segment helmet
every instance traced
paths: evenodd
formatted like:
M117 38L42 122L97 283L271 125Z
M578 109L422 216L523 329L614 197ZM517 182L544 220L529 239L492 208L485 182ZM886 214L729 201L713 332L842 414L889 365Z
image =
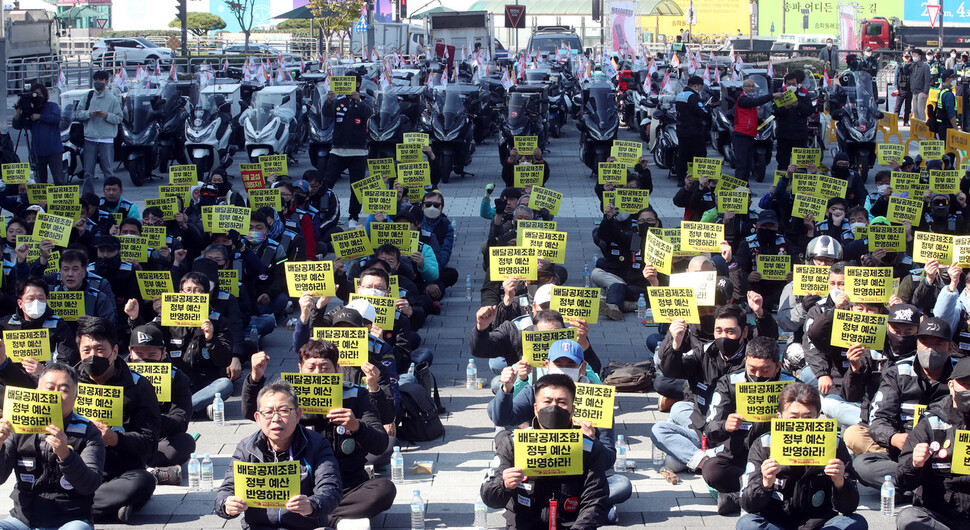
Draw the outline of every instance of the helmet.
M843 253L842 245L833 238L827 235L823 235L814 238L808 243L806 251L806 258L809 259L816 257L830 258L836 260L841 260Z

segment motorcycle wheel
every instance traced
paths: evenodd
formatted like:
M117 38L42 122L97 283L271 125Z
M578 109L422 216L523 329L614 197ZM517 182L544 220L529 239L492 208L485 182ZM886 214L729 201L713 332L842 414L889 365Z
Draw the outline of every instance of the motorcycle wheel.
M751 177L758 182L763 182L765 178L766 168L768 161L767 153L763 151L755 150L754 158L751 170Z
M649 128L647 124L639 125L639 135L642 141L649 142L650 138L649 133Z
M659 142L654 148L652 153L655 164L661 169L669 169L670 165L668 162L667 157L663 156L663 150Z
M723 147L723 152L724 158L729 164L732 169L736 169L736 159L732 143L728 141Z
M171 160L170 151L168 147L160 147L158 154L158 170L163 173L167 173L170 160Z
M139 187L145 184L147 170L145 158L137 158L125 162L125 166L129 173L130 180L134 186Z
M438 164L439 164L438 169L441 176L441 181L446 183L450 181L450 176L454 165L453 158L453 154L444 154L444 153L437 158Z

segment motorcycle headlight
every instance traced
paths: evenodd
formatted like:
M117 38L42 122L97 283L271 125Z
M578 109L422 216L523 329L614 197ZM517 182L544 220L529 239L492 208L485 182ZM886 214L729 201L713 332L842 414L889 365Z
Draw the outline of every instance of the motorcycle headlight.
M203 129L199 130L188 126L186 128L186 136L191 142L200 143L206 139L214 135L219 124L218 119Z
M309 127L308 128L309 133L310 141L314 143L324 143L322 132L313 119L309 119L308 122Z

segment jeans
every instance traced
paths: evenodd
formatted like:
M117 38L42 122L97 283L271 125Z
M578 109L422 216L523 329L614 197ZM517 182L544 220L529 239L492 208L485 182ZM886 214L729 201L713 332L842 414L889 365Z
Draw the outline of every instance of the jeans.
M897 98L895 104L895 108L894 113L902 117L904 126L908 124L909 119L912 109L913 95L911 91L903 89L899 89ZM899 114L901 109L905 111L903 114Z
M624 502L632 496L632 484L629 478L623 475L615 474L607 477L609 492L608 502L609 506L615 506Z
M607 289L606 303L617 305L622 312L625 300L633 301L637 301L639 296L646 293L644 288L635 285L615 283Z
M277 325L275 316L268 314L263 315L256 315L252 316L247 330L251 329L254 325L256 327L260 337L264 337L272 333L276 329ZM247 338L248 336L248 330L247 332Z
M11 516L3 520L0 520L0 530L94 530L92 524L86 521L77 520L69 522L59 527L31 527L13 516Z
M67 183L67 179L64 173L64 169L62 159L62 154L44 156L36 156L36 182L41 183L47 183L48 167L53 179L54 184L59 185L63 185Z
M835 394L827 394L822 397L822 411L827 417L837 419L839 424L846 426L857 425L861 420L861 408L860 403L854 403L845 401L842 397Z
M623 279L616 275L599 268L594 268L591 273L591 284L596 287L599 287L603 289L608 289L612 284L619 283L625 284L626 283Z
M657 333L653 333L647 336L646 343L646 349L650 352L651 356L655 355L657 349L662 342L664 335ZM655 362L655 366L659 366L659 363Z
M690 425L690 415L693 409L693 403L681 401L674 404L668 420L655 423L652 428L650 435L654 445L684 464L688 463L694 455L700 451L701 439L697 432Z
M915 95L914 110L914 114L917 120L926 121L926 106L928 98L928 92L922 92Z
M825 522L820 530L862 530L868 528L868 524L863 516L858 514L853 514L848 516L840 515L834 517ZM786 530L784 527L768 522L763 516L748 513L739 519L736 526L736 530Z
M258 304L256 308L258 314L265 315L277 315L282 314L286 307L289 298L286 292L278 294L275 298L272 298L269 304L261 305L263 304Z
M210 383L193 394L192 398L193 412L198 412L204 410L214 399L216 393L219 393L223 400L228 399L233 393L234 388L232 381L225 377L222 377Z
M109 143L93 142L87 139L84 141L83 156L83 165L85 173L85 178L82 185L81 194L89 192L95 193L94 184L94 178L96 166L100 165L103 174L105 178L114 176L112 165L114 161L114 146L113 141Z
M899 530L953 530L966 527L966 519L954 519L924 507L911 506L902 509L897 513L896 522L896 528Z
M810 366L806 365L801 371L799 375L799 380L813 387L817 388L818 384L818 378L814 374Z
M488 364L490 369L494 374L501 375L502 370L507 366L507 362L504 356L500 357L488 358Z

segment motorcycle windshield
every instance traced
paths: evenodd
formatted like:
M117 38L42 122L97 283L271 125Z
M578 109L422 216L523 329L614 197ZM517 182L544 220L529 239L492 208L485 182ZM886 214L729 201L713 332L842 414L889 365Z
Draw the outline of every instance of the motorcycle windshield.
M522 128L527 123L528 117L527 107L528 105L528 99L525 94L517 93L512 93L509 98L508 109L508 124L510 128L515 129Z
M63 132L69 129L74 121L75 109L74 104L66 105L62 105L61 118L60 127Z
M378 112L377 127L382 131L394 126L396 122L401 114L401 108L400 103L396 94L382 93L378 95Z
M263 129L274 117L272 103L264 102L253 108L253 112L252 119L254 123L254 128L258 131Z
M809 97L813 99L817 98L819 93L819 87L816 78L812 75L806 75L804 82L802 84L803 88L807 91Z
M617 115L617 110L614 92L606 88L591 88L589 91L589 96L586 104L588 113L595 117L602 123L606 123L611 115Z
M154 94L140 91L129 92L125 100L125 119L129 126L131 131L137 133L146 129L150 124L150 118L153 110L152 101Z
M203 124L207 123L218 111L218 106L216 100L216 95L212 94L208 94L201 97L198 104L195 106L191 117L193 125L197 124L196 120L202 120Z
M857 123L864 123L876 120L877 109L874 97L872 93L872 77L866 72L852 72L854 78L854 97L850 108L854 111L855 117Z
M446 90L443 104L441 109L442 123L446 130L451 130L460 127L465 110L462 100L459 93Z

